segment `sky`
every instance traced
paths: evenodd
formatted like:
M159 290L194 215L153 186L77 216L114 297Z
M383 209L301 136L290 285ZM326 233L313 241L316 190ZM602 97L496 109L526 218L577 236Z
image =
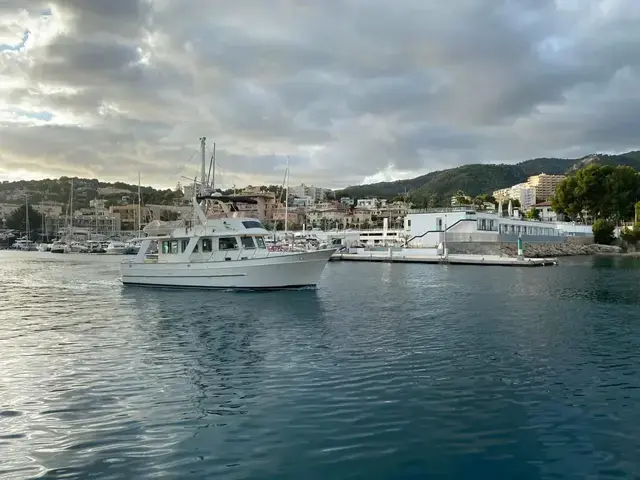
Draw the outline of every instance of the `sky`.
M199 137L207 136L209 152L215 141L218 186L281 183L289 156L292 182L335 188L375 181L399 179L469 163L511 163L542 156L577 158L595 152L615 153L638 149L640 114L640 2L632 0L286 0L65 0L54 1L4 0L0 4L0 179L76 176L136 183L139 170L144 184L169 187L199 174Z

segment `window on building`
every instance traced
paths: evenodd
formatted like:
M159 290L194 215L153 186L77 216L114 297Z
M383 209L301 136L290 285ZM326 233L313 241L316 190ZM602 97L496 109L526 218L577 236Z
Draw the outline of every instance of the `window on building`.
M255 239L258 249L266 249L266 246L263 237L259 236L258 235Z
M202 252L204 253L208 253L212 252L212 239L210 238L204 238L201 240L202 246Z
M254 249L255 245L252 237L250 236L242 236L241 239L241 243L243 248L246 249Z
M237 249L238 245L237 241L235 237L221 237L218 239L219 243L219 250L230 250Z

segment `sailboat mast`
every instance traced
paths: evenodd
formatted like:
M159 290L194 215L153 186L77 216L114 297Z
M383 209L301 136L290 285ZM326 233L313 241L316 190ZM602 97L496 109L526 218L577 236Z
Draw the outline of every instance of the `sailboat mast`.
M25 225L27 241L28 243L30 239L30 234L29 229L30 231L29 224L29 218L28 197L25 193Z
M285 224L284 222L285 240L287 235L288 229L288 207L289 185L289 173L290 159L288 155L287 160L286 176L285 191Z
M215 192L215 179L216 159L216 144L214 141L213 148L212 166L211 181L211 190Z
M74 181L72 177L71 182L70 203L69 212L70 216L69 217L69 230L68 235L73 235L73 201Z
M140 172L138 172L138 205L137 209L138 225L138 237L142 236L141 235L141 189Z
M45 212L43 200L42 198L40 203L41 219L41 241L45 242L43 240L46 233L46 225Z

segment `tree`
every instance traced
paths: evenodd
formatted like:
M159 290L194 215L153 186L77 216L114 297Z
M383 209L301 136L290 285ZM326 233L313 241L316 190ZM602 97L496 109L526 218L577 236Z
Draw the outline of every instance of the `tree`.
M556 194L551 199L551 206L555 213L565 215L575 221L578 217L582 218L583 212L583 203L582 198L578 192L578 179L574 176L569 177L559 184L556 190Z
M640 201L638 201L635 205L635 217L634 221L637 223L638 222L640 222Z
M8 229L17 230L26 234L27 227L26 222L27 218L26 214L27 210L26 205L22 205L14 211L6 220L6 226ZM36 232L41 231L41 227L43 220L43 216L29 205L28 208L29 234L29 238L34 239L36 235Z
M614 241L614 236L615 224L607 220L601 219L595 221L592 228L594 238L594 242L598 244L609 245Z
M564 214L575 220L578 217L583 218L585 212L595 219L604 219L616 222L631 219L634 215L634 204L640 196L640 174L631 167L606 165L590 165L579 170L572 176L563 181L557 188L556 194L552 199L552 207L556 213Z
M540 213L535 207L531 207L529 211L527 212L526 216L528 219L535 220L540 220Z
M459 190L452 196L454 196L458 205L466 205L470 204L470 202L466 195L464 191L460 190Z
M476 204L492 203L492 204L496 203L496 200L494 196L487 194L481 194L477 196L474 198Z
M621 238L628 243L634 245L640 242L640 222L635 222L631 229L625 228L621 233Z

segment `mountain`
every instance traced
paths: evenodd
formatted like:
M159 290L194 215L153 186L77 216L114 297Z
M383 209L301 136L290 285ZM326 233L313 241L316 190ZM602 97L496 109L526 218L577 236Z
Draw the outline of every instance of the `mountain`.
M3 181L0 185L0 203L23 203L26 194L31 204L43 203L56 203L65 205L69 202L71 189L71 177L62 177L55 179L10 181ZM73 182L73 200L74 208L88 208L91 200L99 198L106 200L107 205L137 202L138 186L119 182L112 183L102 182L96 179L86 179L74 177ZM143 203L150 204L166 204L170 205L182 199L182 192L167 190L157 190L152 187L142 186L140 190Z
M506 188L525 181L530 176L542 173L551 174L568 174L590 164L613 165L628 165L640 171L640 150L617 155L607 155L601 154L591 155L578 159L546 158L537 158L511 165L507 164L471 164L434 172L411 179L348 187L335 193L337 198L347 196L352 198L377 197L389 199L407 193L415 203L448 204L448 199L460 190L471 196L490 194L497 189Z

